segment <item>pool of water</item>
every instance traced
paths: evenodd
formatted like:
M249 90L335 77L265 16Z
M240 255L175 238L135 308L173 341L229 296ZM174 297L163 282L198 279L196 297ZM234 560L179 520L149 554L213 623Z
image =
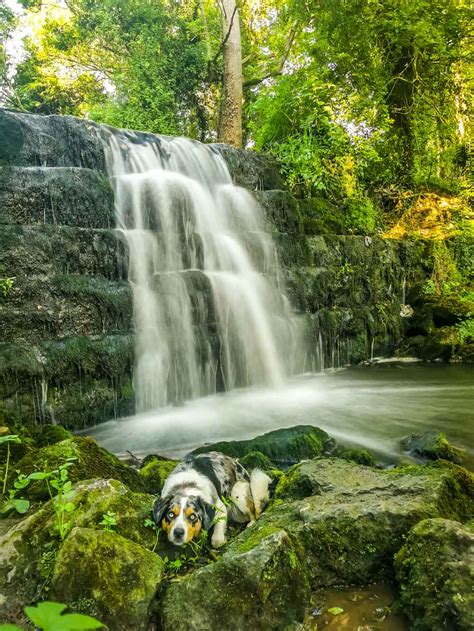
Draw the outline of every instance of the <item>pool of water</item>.
M353 367L343 370L295 378L279 389L255 389L237 390L190 401L178 407L163 408L135 416L108 422L82 433L95 437L107 449L116 453L130 451L139 455L154 452L167 456L181 456L196 446L221 440L250 438L269 430L303 424L315 425L324 429L339 442L350 445L364 446L374 451L381 461L397 461L401 455L399 440L408 434L433 429L444 431L452 443L465 449L469 467L474 461L474 367L463 365L426 365L401 363Z
M391 587L385 584L376 584L362 588L352 587L327 589L315 593L312 598L312 602L305 619L304 627L305 631L368 631L409 631L408 622L404 616L393 611L393 606L395 599L395 594Z

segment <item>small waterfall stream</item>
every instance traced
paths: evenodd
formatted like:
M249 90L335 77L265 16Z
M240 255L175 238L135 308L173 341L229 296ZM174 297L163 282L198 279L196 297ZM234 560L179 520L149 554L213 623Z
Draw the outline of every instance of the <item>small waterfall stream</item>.
M135 334L135 359L134 382L137 411L143 411L233 388L257 384L276 386L295 370L301 327L279 285L277 256L271 237L266 231L262 210L248 191L233 185L225 162L216 148L185 139L115 131L104 127L100 131L106 154L108 172L115 191L117 226L127 241L129 253L129 280L133 289Z

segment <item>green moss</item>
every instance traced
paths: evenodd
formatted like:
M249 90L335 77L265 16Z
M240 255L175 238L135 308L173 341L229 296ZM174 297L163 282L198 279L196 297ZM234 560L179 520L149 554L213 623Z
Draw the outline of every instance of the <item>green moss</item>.
M77 458L68 470L69 479L74 482L94 478L113 478L119 480L133 490L138 491L145 491L145 485L138 472L124 464L113 455L102 448L92 438L75 437L30 452L17 463L17 469L22 473L27 475L35 471L54 471L70 457ZM49 494L44 481L35 481L25 490L25 495L31 499L38 500L49 499Z
M312 426L298 426L290 428L276 430L249 440L224 442L215 443L198 449L192 453L203 453L209 451L218 451L237 458L241 458L252 452L258 451L275 463L291 464L307 458L312 458L322 454L325 448L331 440L327 433L320 429Z
M474 577L474 529L467 527L462 527L459 523L443 519L428 519L417 524L410 533L403 547L395 556L395 564L397 580L400 584L400 600L402 609L410 620L413 631L443 631L447 628L468 631L474 627L474 595L472 588Z
M70 432L60 425L43 425L45 426L38 425L33 431L33 437L37 446L41 447L54 444L58 442L72 438L71 432Z
M253 451L248 453L240 459L241 464L246 468L249 472L256 468L258 468L264 471L270 470L274 468L274 466L270 459L264 454L258 451Z
M115 533L103 532L86 528L74 528L64 543L57 557L49 596L61 602L73 602L82 604L84 608L83 613L94 613L112 629L132 629L139 631L149 628L148 610L155 595L163 573L163 561L155 554Z
M140 474L144 480L147 492L155 494L159 494L163 486L166 479L180 461L154 458L155 459L150 459L140 468Z
M403 448L413 454L424 457L430 460L435 460L442 459L454 462L459 464L462 460L461 456L462 452L451 445L443 432L432 431L417 434L413 434L404 439L401 444Z
M361 448L353 448L339 447L334 450L331 455L344 460L367 466L374 467L376 466L376 461L373 455L369 450Z

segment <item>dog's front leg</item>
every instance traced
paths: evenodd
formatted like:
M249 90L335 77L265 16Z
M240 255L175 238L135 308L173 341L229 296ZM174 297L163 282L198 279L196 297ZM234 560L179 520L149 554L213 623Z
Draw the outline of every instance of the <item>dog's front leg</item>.
M220 498L216 502L215 524L214 529L211 540L211 543L214 548L218 548L222 546L226 543L227 512L227 508Z

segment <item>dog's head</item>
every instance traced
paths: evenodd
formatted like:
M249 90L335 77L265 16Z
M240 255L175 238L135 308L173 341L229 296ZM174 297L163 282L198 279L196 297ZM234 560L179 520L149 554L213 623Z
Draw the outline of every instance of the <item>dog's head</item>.
M167 535L168 540L175 545L180 546L190 542L200 533L202 529L209 530L212 526L215 514L214 508L197 495L184 494L182 495L176 495L163 498L157 498L153 507L153 516L155 521L164 531Z

